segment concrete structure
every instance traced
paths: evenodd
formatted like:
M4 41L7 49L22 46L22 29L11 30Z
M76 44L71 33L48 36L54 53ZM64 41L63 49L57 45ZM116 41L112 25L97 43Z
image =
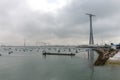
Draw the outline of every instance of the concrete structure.
M95 16L95 15L87 13L86 16L87 14L90 18L90 34L89 41L89 45L94 45L93 30L92 25L92 17ZM93 49L92 51L90 47L90 50L88 52L88 59L90 59L91 66L93 64L94 58L94 54Z
M96 15L90 14L87 13L86 15L89 15L90 19L90 36L89 41L89 45L93 45L94 43L93 33L92 22L92 17Z

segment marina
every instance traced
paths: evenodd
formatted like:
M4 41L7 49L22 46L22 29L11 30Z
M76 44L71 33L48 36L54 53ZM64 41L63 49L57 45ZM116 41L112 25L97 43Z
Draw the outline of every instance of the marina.
M3 80L24 80L45 80L79 80L77 79L84 80L119 80L120 76L119 77L120 67L119 65L108 65L108 64L104 66L94 66L92 67L90 66L91 62L92 61L88 60L88 53L86 48L79 48L77 53L74 52L76 52L76 48L72 47L56 47L56 49L53 48L46 48L47 52L49 49L52 51L50 52L55 52L57 50L62 49L60 50L63 54L65 52L64 49L66 49L66 52L69 52L69 48L70 48L70 52L73 52L77 55L70 57L72 56L68 56L50 55L46 56L42 55L42 52L45 47L44 48L42 47L2 47L2 49L0 49L0 53L2 53L2 55L0 58L0 78ZM8 54L9 51L14 51L10 54ZM94 54L98 54L96 53L94 52ZM95 60L97 57L96 55ZM105 73L103 74L100 73Z

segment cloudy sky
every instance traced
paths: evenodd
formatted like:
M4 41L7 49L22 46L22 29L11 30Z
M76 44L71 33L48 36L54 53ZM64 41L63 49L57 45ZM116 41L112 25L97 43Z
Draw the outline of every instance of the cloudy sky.
M94 36L95 44L109 43L113 42L115 43L119 43L120 41L120 0L0 0L0 44L11 45L23 45L24 39L26 42L26 44L31 45L46 43L51 44L77 45L82 44L88 44L89 36L89 17L84 13L91 13L96 15L97 16L93 18L93 22Z

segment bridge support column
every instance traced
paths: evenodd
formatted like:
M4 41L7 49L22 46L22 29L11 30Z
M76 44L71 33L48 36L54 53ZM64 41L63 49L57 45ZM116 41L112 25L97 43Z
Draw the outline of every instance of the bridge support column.
M89 45L93 45L94 43L93 33L92 22L92 17L96 15L90 14L87 13L86 15L89 15L90 19L90 34L89 41ZM89 50L91 51L88 53L88 59L89 59L94 57L94 55L93 51Z

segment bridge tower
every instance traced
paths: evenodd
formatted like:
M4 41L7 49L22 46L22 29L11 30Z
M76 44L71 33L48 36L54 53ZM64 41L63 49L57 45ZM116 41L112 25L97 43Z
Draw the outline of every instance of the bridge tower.
M24 37L24 46L26 46L26 39Z
M89 41L89 45L94 45L94 39L93 34L92 21L92 17L95 16L95 15L87 13L86 16L87 14L90 18L90 32ZM88 60L89 58L92 63L94 59L94 52L90 49L88 53Z
M95 16L95 15L87 13L86 16L87 14L90 18L90 34L89 41L89 45L93 45L94 43L93 33L92 22L92 17Z

